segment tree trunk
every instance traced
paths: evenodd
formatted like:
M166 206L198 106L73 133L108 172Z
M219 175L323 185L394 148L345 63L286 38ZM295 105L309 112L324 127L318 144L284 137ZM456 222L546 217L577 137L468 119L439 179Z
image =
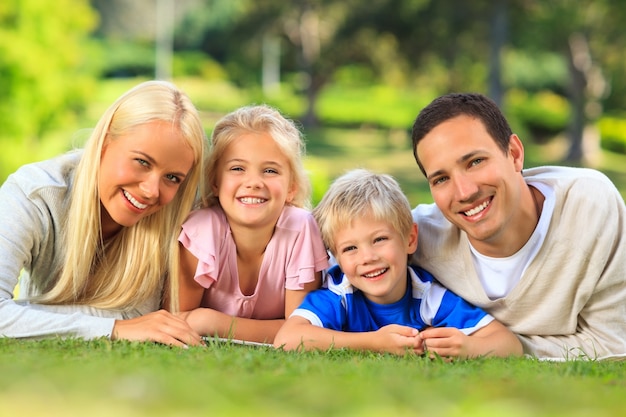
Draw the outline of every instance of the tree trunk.
M585 106L586 72L591 66L591 60L588 49L586 38L581 33L574 33L570 38L568 52L568 59L570 78L570 82L568 91L571 108L571 115L568 128L568 132L570 143L569 149L566 157L566 161L573 164L580 165L584 159L583 146L583 135L586 117L585 114Z
M503 104L504 90L502 85L501 72L501 54L502 48L506 42L507 38L508 14L508 0L498 0L495 5L491 19L490 46L489 74L488 85L488 94L496 103L501 108Z

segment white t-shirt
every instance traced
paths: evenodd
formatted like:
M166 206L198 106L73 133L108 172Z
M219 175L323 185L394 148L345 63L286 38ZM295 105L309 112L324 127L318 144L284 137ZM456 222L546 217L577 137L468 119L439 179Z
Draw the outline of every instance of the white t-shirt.
M535 256L542 245L546 235L554 209L555 199L553 189L541 183L529 183L543 194L545 198L542 210L538 224L528 241L519 251L509 257L497 258L482 255L470 244L473 262L476 268L477 274L488 297L493 300L505 297L519 281L526 268Z

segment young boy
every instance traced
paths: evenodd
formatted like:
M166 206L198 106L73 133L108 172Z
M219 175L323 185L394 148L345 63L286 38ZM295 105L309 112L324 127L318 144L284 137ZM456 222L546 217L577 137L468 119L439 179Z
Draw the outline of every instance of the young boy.
M357 169L344 174L335 181L313 212L321 230L323 241L339 264L329 269L327 287L309 293L300 307L294 311L276 335L274 346L287 350L345 348L402 354L431 352L440 356L466 358L491 355L498 356L522 355L522 347L516 336L486 312L468 303L436 282L432 275L422 269L408 266L408 258L417 248L417 226L413 221L410 204L396 181L388 175L375 174L363 169Z

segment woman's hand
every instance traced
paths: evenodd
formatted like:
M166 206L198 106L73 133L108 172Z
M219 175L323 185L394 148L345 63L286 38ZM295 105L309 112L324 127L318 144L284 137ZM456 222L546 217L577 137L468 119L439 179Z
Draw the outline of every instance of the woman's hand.
M201 336L195 331L190 326L182 317L176 316L165 310L160 310L136 318L124 320L116 320L113 329L112 340L151 341L169 345L181 347L196 346L203 344Z

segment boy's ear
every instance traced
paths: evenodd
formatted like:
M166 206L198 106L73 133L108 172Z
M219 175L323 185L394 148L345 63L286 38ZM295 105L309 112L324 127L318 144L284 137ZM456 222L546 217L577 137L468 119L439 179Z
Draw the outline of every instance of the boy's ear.
M411 230L408 237L408 241L407 252L409 255L415 252L417 248L418 240L418 225L415 223L413 223Z

